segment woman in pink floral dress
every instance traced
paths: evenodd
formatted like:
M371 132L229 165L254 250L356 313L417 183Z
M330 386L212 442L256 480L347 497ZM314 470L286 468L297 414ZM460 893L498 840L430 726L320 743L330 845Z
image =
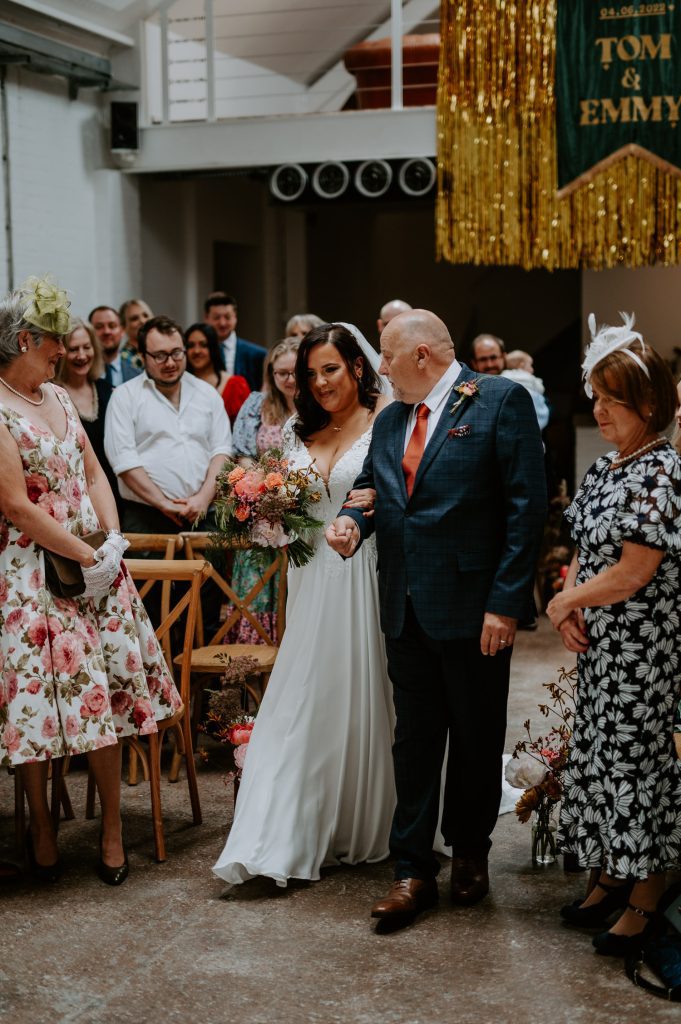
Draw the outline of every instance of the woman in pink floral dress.
M181 703L141 601L121 559L125 543L118 533L116 501L66 392L48 383L64 350L62 339L70 329L67 295L49 282L35 280L0 303L0 762L20 768L30 808L28 856L35 875L53 881L60 875L56 841L47 804L47 770L50 759L86 752L94 773L102 805L102 829L98 868L101 879L118 885L127 875L127 861L122 843L120 813L120 736L156 732L156 721L172 715ZM79 561L87 586L83 596L73 599L56 598L45 585L43 548ZM79 537L98 529L109 531L106 543L95 552Z

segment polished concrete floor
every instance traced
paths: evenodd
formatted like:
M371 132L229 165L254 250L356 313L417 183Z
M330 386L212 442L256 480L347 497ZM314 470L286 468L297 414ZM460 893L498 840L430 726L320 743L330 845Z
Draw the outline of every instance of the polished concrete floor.
M209 871L222 846L232 809L231 789L224 787L219 750L199 770L205 825L191 827L185 785L163 785L169 858L162 866L152 861L147 787L124 788L123 801L132 875L119 890L104 887L92 872L99 824L83 820L84 774L76 771L68 780L77 818L62 825L61 844L68 871L56 886L38 887L27 878L1 889L0 1021L15 1024L176 1024L271 1024L551 1024L619 1024L678 1021L680 1009L635 989L624 975L622 963L594 955L588 935L563 928L556 914L561 904L579 895L585 876L564 874L559 864L533 869L530 857L530 831L510 814L499 819L491 857L493 892L478 908L454 909L448 904L446 867L442 872L441 905L407 930L377 936L368 914L371 902L389 885L390 864L334 869L317 883L280 890L262 879L228 891ZM541 685L570 660L544 621L536 634L521 633L515 652L507 747L509 751L542 697ZM11 780L5 775L0 788L0 857L12 856ZM484 758L484 722L480 723L480 756Z

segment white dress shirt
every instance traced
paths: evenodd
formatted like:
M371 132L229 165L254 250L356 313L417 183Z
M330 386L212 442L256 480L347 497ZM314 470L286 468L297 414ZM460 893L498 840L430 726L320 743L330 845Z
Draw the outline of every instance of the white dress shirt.
M222 343L222 348L226 370L230 375L234 374L236 351L237 336L235 331L232 331Z
M187 372L181 377L179 409L175 407L144 372L114 390L106 412L104 444L106 455L114 471L119 477L119 491L124 499L140 502L140 498L120 480L120 474L141 466L167 497L173 499L184 499L197 492L204 482L211 459L218 454L228 457L232 452L231 429L222 398L216 389Z
M455 382L461 371L461 364L455 359L423 401L430 411L427 421L427 429L425 447L429 443L446 405L447 398ZM404 445L405 453L416 422L416 411L420 402L413 407L407 422Z

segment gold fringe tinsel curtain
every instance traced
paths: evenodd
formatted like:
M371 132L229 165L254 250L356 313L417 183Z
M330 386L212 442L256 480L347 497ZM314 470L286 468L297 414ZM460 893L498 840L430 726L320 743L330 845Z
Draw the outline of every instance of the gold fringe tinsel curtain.
M451 262L521 266L526 269L595 268L676 263L680 261L681 181L630 155L563 200L557 200L555 78L556 0L442 0L438 116L437 256Z

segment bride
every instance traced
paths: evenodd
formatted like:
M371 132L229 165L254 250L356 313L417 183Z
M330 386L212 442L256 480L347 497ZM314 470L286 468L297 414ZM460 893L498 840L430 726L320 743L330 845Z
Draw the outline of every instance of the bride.
M268 876L284 887L289 878L318 879L321 866L382 860L389 854L388 840L395 802L391 749L393 725L392 696L379 620L375 539L364 544L356 557L345 561L328 547L321 529L315 539L315 555L306 567L288 571L287 629L250 740L232 827L224 849L213 870L221 878L235 884L258 875ZM298 417L284 428L285 449L291 468L314 465L319 475L319 516L327 525L334 520L360 470L369 446L374 419L388 402L387 387L377 375L378 356L355 326L338 322L312 329L301 342L296 365ZM356 491L347 500L356 507L368 507L373 493Z

